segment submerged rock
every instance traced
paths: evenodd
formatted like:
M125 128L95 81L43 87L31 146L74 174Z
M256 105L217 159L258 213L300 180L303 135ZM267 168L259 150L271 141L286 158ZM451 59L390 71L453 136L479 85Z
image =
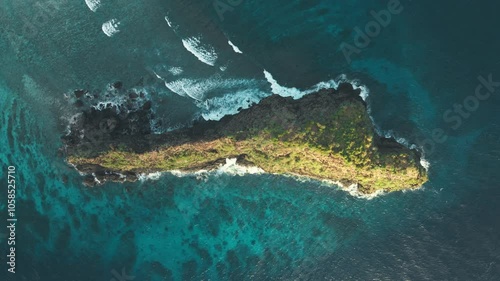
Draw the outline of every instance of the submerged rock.
M381 191L392 191L420 187L427 179L426 171L420 164L419 152L408 148L391 139L383 138L376 133L367 112L366 105L359 95L359 90L354 90L351 84L340 84L338 90L326 89L296 100L275 95L265 98L259 103L232 116L227 116L218 121L198 121L190 128L181 129L160 135L151 135L149 128L151 102L147 102L135 111L124 115L110 109L82 113L83 120L72 127L69 135L64 137L67 160L83 173L97 175L95 182L137 180L137 174L176 170L184 171L213 170L224 164L227 158L236 158L239 165L256 166L269 173L298 175L318 179L334 181L346 185L356 185L359 191L366 194Z
M74 93L75 97L78 99L84 96L87 92L83 90L75 90Z

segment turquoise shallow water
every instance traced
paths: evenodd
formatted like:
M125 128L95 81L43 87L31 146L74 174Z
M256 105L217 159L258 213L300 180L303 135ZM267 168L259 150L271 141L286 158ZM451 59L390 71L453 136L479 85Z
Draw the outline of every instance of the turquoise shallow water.
M369 10L385 8L386 1L339 3L292 1L285 4L274 1L243 2L221 20L210 1L164 1L138 2L106 1L93 13L82 0L77 3L64 2L49 14L33 1L1 1L0 114L1 179L6 178L7 165L16 165L18 177L17 274L5 274L5 280L115 280L124 273L134 280L497 280L500 275L498 184L500 132L498 114L500 95L498 90L454 131L441 115L474 92L478 75L499 77L497 4L490 0L480 4L462 1L435 3L430 1L402 2L405 8L377 38L348 65L339 48L340 42L352 40L351 30L371 20ZM120 80L132 88L141 78L155 105L155 110L167 127L185 124L201 113L217 115L273 92L263 73L265 68L281 85L305 89L343 74L358 79L370 89L370 102L375 123L384 131L390 130L414 143L431 136L434 128L443 128L449 136L448 141L426 150L430 165L430 180L421 190L380 196L372 200L359 199L326 184L272 175L178 177L167 174L158 179L132 184L108 184L91 190L81 185L81 177L57 155L68 118L75 110L62 95L75 88L104 89L107 83ZM198 36L207 50L211 45L218 57L213 67L203 63L185 48L181 40ZM109 38L101 31L101 25L112 17L121 21L120 32ZM176 87L165 87L165 82L179 82L191 94L182 96ZM6 221L6 200L1 199L1 220ZM244 54L235 53L227 43L229 38ZM181 75L168 72L171 67L182 68ZM173 23L174 28L168 27L165 16ZM2 250L7 243L1 235ZM163 78L156 79L151 70ZM3 253L0 262L6 266Z

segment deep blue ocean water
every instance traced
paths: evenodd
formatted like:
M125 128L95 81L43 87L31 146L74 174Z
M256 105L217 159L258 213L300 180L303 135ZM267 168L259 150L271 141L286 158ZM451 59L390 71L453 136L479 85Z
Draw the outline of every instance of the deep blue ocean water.
M16 274L7 273L7 244L5 226L0 227L2 280L118 280L500 280L500 116L500 86L456 123L443 118L444 113L474 96L481 77L500 82L500 3L496 1L401 1L400 11L348 62L342 51L342 43L354 44L356 26L362 29L374 19L371 11L385 10L392 1L249 1L126 1L4 0L0 2L0 133L1 222L7 223L7 166L15 165L17 176ZM287 94L305 91L319 83L338 78L341 73L367 87L372 116L379 129L424 146L431 180L420 190L394 193L365 200L318 182L273 175L243 175L213 174L205 177L162 175L159 179L127 184L109 184L93 189L82 186L80 176L57 153L62 144L60 139L75 109L64 95L80 88L102 90L113 81L123 81L126 87L142 87L153 101L156 114L163 122L158 131L184 126L197 117L216 119L271 94ZM430 142L437 127L448 135L446 142ZM265 69L281 87L270 84ZM120 23L115 29L105 22L114 19ZM235 52L228 41L237 46L242 53Z

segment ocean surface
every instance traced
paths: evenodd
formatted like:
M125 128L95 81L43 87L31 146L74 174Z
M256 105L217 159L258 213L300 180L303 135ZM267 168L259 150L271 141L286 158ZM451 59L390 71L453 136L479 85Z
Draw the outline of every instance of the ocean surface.
M0 0L0 199L1 280L53 281L196 280L500 280L500 87L487 80L500 81L500 2L492 0L395 1L257 0L182 0L125 1L121 0ZM75 88L102 91L114 81L122 81L127 88L141 88L153 102L158 121L149 125L158 133L188 125L197 118L216 120L273 94L298 97L324 87L335 87L339 81L352 81L362 88L378 131L423 149L429 168L429 181L420 190L387 194L367 200L320 182L300 180L284 176L261 174L236 175L220 172L195 176L155 175L136 183L109 184L96 188L83 187L80 175L57 153L70 118L77 112L70 99ZM16 274L7 271L7 166L16 166ZM372 34L357 40L358 29ZM462 104L462 113L455 112L457 106ZM121 102L119 98L102 102ZM478 86L482 99L476 98Z

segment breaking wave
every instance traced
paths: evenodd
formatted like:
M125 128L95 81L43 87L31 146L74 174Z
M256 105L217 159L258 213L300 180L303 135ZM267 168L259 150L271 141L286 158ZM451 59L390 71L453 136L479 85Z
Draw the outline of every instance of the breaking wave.
M218 56L215 50L212 46L205 44L201 43L201 37L193 37L182 39L182 42L186 50L187 50L195 56L202 62L210 66L214 66L218 58Z
M143 181L142 182L149 180L159 180L161 178L162 174L161 172L156 172L152 173L147 173L149 174L143 173L138 176L139 181Z
M269 94L263 91L256 89L249 89L245 90L242 90L219 97L215 97L196 104L200 107L202 111L201 116L206 120L219 120L223 117L227 115L233 115L238 113L242 109L246 109L258 102Z
M166 79L159 77L164 81L167 88L180 96L192 98L195 104L201 111L201 116L206 120L220 120L223 116L236 114L239 110L249 108L252 104L257 103L263 98L271 94L264 90L262 81L251 79L224 79L219 75L215 75L205 79L193 79L183 78L171 81L166 81ZM209 96L212 94L218 94L215 96Z
M168 70L171 74L175 76L179 75L183 73L183 69L180 67L170 67Z
M112 19L102 24L102 30L108 37L112 37L113 36L120 31L118 28L120 24L120 22L116 19Z
M360 89L361 91L360 96L364 99L368 96L369 92L368 88L366 86L362 85L356 80L351 80L347 79L346 75L340 75L336 78L328 81L320 82L310 88L305 90L301 90L297 88L293 87L288 87L280 85L268 71L264 70L264 75L267 81L271 86L272 93L279 95L283 97L291 97L294 99L299 99L306 95L316 92L323 89L337 89L340 83L351 83L355 89Z
M225 175L223 174L243 176L250 174L262 174L266 172L259 167L251 166L243 166L238 164L236 158L227 158L225 164L220 165L217 169L211 170L203 170L188 172L177 170L173 170L165 172L143 173L138 176L138 179L143 182L150 180L158 180L164 175L168 173L173 175L177 177L183 177L194 176L200 179L208 179L208 175Z
M206 170L204 169L190 172L175 170L165 172L143 173L138 176L138 179L143 182L151 180L159 180L164 174L170 174L179 177L195 177L200 180L209 180L210 176L229 175L233 175L240 176L256 174L265 174L266 172L262 169L256 166L247 166L239 165L236 158L226 158L226 163L220 165L217 169L211 170ZM370 194L365 194L360 192L357 184L353 184L349 186L346 186L339 182L327 180L320 180L299 175L293 174L275 174L279 176L291 177L298 181L307 182L318 181L328 186L337 187L355 197L363 199L370 200L382 195L385 194L382 189Z
M101 4L100 0L85 0L85 2L89 9L94 12L101 6Z

